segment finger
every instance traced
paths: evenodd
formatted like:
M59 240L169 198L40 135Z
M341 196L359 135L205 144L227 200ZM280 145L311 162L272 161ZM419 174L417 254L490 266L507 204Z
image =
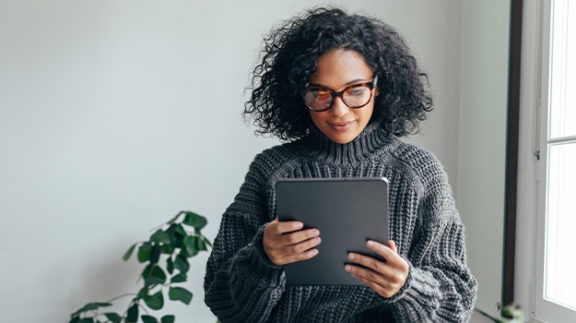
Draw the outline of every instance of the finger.
M320 232L311 233L319 230L315 229L310 229L307 235L303 232L291 233L293 234L275 236L278 238L268 241L264 241L264 250L272 262L278 265L308 259L316 255L314 252L308 254L308 252L318 246L321 242L321 238L316 235ZM305 238L297 243L290 243L292 235L303 236L314 236L311 238Z
M304 224L300 221L277 221L277 223L275 227L276 231L274 231L278 234L282 234L296 231L301 230L304 226Z
M397 265L393 265L389 262L385 263L373 258L367 256L351 253L348 258L357 264L365 267L366 268L357 267L359 268L356 272L370 280L375 281L384 286L391 284L403 286L408 276L409 266L404 259L401 258Z
M389 247L396 253L398 253L398 250L396 244L393 240L389 240L388 243Z
M279 235L283 234L287 232L295 231L299 230L303 228L303 223L299 221L279 221L277 216L274 220L266 224L265 230L271 234Z
M389 266L384 262L378 260L374 258L360 254L350 252L348 255L348 259L352 262L359 265L363 266L375 272L382 274L388 274L390 270Z
M319 253L318 249L311 249L304 252L291 255L292 256L283 257L280 265L283 265L301 261L307 260L312 258L318 255Z
M383 287L390 283L382 276L380 274L368 269L350 264L345 265L345 271L349 272L352 276L366 283L371 282L379 285Z
M314 228L310 229L302 230L299 231L288 233L283 236L283 240L284 240L286 244L297 244L310 239L312 238L319 237L320 233L318 229Z
M301 253L313 248L317 247L321 242L321 238L319 237L313 237L313 238L306 240L296 244L294 244L288 247L290 252L294 254Z
M369 240L366 244L368 248L376 253L385 259L387 264L391 266L396 266L404 264L404 260L400 257L396 251L390 247L383 244L375 241ZM389 245L391 241L395 249L395 244L391 239L389 242Z

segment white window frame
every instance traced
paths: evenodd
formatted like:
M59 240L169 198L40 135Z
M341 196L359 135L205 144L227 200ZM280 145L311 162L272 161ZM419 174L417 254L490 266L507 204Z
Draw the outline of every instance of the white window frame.
M525 0L523 14L522 54L520 113L520 134L518 168L518 201L515 284L516 302L521 305L530 322L576 322L576 312L545 300L543 291L544 281L545 222L546 206L547 147L549 87L549 67L551 0Z

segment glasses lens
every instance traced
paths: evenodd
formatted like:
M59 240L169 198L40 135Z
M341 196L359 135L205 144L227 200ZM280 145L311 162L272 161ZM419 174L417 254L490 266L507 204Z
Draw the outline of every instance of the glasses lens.
M306 90L304 97L305 103L310 109L315 110L321 110L325 109L331 105L332 101L332 96L330 91L324 89L316 88L310 88Z
M358 86L353 86L345 90L342 97L345 102L348 106L353 108L365 106L371 99L371 90L368 86L364 85L356 85Z

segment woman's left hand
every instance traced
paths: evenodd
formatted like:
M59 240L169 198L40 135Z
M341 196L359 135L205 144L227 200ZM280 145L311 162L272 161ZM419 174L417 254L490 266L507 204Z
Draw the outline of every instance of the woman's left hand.
M345 270L350 273L356 279L360 281L372 289L382 297L389 298L397 294L404 285L408 276L409 266L405 259L398 255L396 244L390 239L388 246L374 241L367 241L368 248L383 257L386 261L384 262L371 257L352 252L348 254L348 259L356 264L364 266L365 268L351 264L345 265Z

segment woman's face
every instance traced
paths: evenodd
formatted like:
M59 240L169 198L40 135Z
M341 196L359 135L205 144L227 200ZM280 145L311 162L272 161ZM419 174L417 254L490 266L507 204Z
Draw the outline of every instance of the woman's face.
M366 63L362 55L355 51L342 49L335 49L327 52L318 58L317 63L317 69L314 73L310 75L310 84L314 86L318 86L330 89L336 92L355 84L369 82L373 80L374 74L372 70ZM374 97L378 94L376 88L369 102L364 107L354 109L347 106L340 97L334 99L331 108L321 112L309 111L311 118L316 126L323 134L336 143L343 144L351 142L362 132L369 122L373 112L374 106Z

